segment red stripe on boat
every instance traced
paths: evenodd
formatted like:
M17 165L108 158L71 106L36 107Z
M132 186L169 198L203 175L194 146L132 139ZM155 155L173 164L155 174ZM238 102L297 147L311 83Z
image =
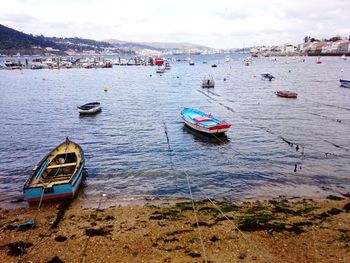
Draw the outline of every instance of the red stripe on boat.
M72 193L68 193L64 194L59 194L55 195L43 196L42 199L43 201L46 200L66 198L73 198L74 196L74 194ZM35 202L39 202L41 199L41 197L36 197L38 198L33 198L26 200L30 203Z

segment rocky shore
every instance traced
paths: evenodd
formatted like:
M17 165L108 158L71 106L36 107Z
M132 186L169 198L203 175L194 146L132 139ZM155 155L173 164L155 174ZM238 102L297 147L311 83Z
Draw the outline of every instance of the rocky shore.
M113 206L105 206L101 199L95 208L89 207L80 200L44 204L39 210L35 207L0 210L0 257L2 262L206 262L245 262L328 262L350 262L350 197L329 196L326 200L280 199L265 201L243 202L238 203L211 201L196 201L194 214L192 203L187 201L172 203L166 201L146 203L142 205L136 204Z

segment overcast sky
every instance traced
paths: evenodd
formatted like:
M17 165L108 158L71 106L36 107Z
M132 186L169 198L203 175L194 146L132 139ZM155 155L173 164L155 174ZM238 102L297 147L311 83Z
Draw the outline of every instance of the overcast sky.
M327 38L337 35L345 37L350 35L350 20L348 15L350 8L350 0L292 0L288 1L266 0L176 0L172 1L164 0L0 0L0 24L34 35L42 34L46 36L71 37L75 36L100 40L111 38L129 41L165 42L186 42L200 44L216 48L228 48L287 43L297 44L302 42L304 37L308 35L317 38Z

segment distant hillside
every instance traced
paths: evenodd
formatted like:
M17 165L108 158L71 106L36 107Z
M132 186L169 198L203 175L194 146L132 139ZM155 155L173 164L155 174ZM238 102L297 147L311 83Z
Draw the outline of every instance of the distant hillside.
M22 50L29 49L36 46L39 47L44 47L42 48L49 47L56 48L58 47L55 43L51 41L46 39L42 36L38 36L34 37L33 35L29 35L4 26L0 24L0 50Z
M132 47L136 49L141 49L162 50L186 50L190 49L207 50L211 48L206 47L206 46L188 43L178 43L156 42L137 42L123 41L115 39L107 39L103 41L113 44L117 47Z
M103 41L97 41L89 39L84 39L76 37L72 38L46 37L42 35L38 36L33 36L32 34L28 34L12 29L0 24L0 54L13 55L18 53L28 55L32 55L36 54L41 55L49 52L44 48L51 48L50 53L54 52L58 54L64 54L64 51L69 50L69 49L79 53L80 52L88 50L93 50L99 52L107 49L115 53L134 53L134 50L148 49L160 51L165 50L207 50L211 48L200 45L185 43L172 43L150 42L138 42L122 41L114 39L110 39ZM52 49L56 50L58 51L53 51Z
M26 34L13 29L7 27L0 24L0 53L3 54L13 55L19 52L22 54L40 54L45 52L45 50L42 50L48 47L59 50L58 54L59 53L63 53L63 51L70 49L80 52L86 50L91 50L100 51L106 48L115 48L112 44L105 42L97 41L88 39L74 38L65 38L38 36L34 36L31 34Z

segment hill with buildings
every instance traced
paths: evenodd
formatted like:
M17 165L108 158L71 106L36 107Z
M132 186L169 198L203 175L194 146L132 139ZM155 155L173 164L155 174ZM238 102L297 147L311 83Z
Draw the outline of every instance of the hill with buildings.
M130 52L130 50L121 49L117 48L112 44L106 42L80 38L76 37L70 38L46 37L42 35L38 36L33 36L32 34L28 34L12 29L0 24L0 54L13 55L19 53L25 55L42 55L48 53L63 54L67 51L74 53L78 53L91 51L100 52L107 50L111 52L121 53Z
M189 43L180 43L158 42L139 42L123 41L115 39L108 39L103 41L113 44L116 47L125 47L132 48L137 50L146 49L157 51L182 51L186 50L187 52L191 50L201 52L199 51L211 50L211 48L201 45Z

